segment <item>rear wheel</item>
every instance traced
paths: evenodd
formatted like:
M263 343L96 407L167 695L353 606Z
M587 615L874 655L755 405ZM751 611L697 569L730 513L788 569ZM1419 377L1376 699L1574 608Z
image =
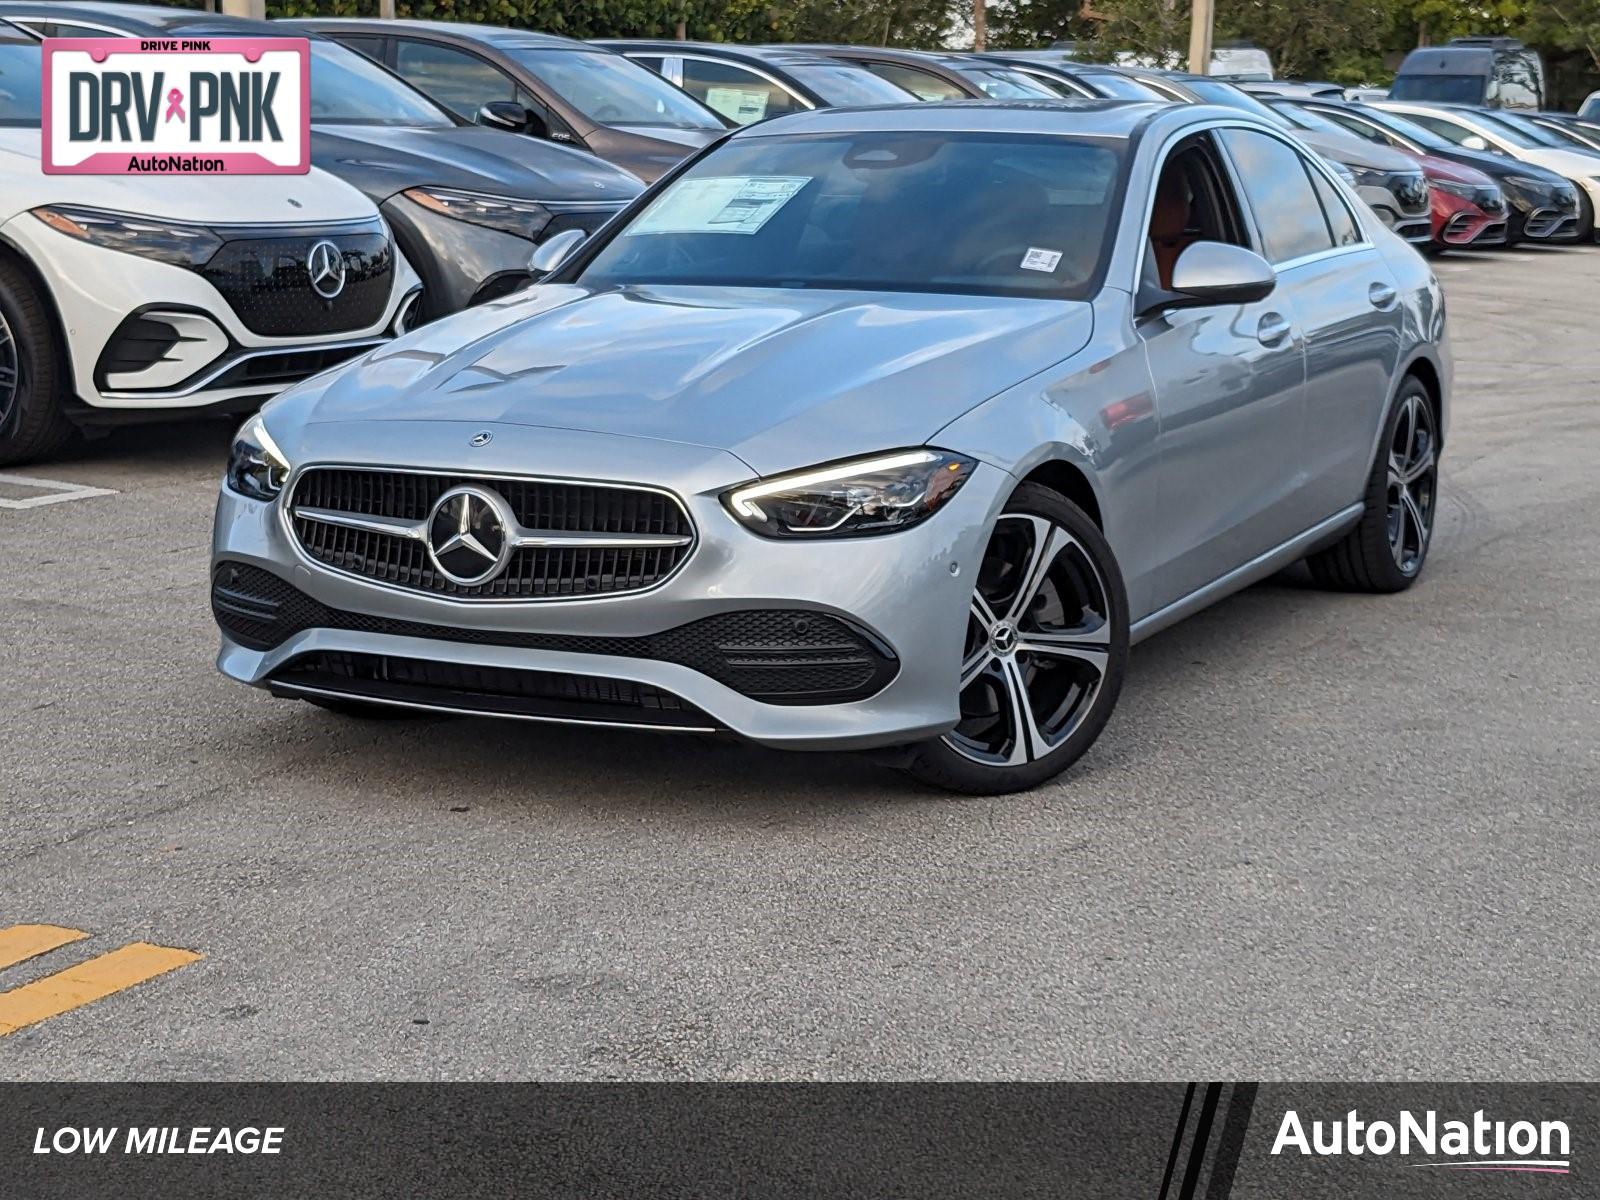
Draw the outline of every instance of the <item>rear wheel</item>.
M0 258L0 466L18 464L45 458L59 452L76 432L62 411L61 400L68 376L44 301L31 279L14 263Z
M1124 673L1128 644L1128 620L1122 578L1109 545L1089 517L1058 494L1035 483L1020 486L998 519L979 570L966 624L959 688L960 721L948 734L917 746L906 769L918 779L945 789L974 794L999 794L1031 788L1053 778L1077 760L1097 739L1116 703Z
M1340 590L1390 594L1408 588L1420 574L1430 545L1438 492L1438 443L1436 414L1428 391L1416 378L1407 378L1391 414L1368 482L1362 519L1338 543L1306 559L1317 584Z

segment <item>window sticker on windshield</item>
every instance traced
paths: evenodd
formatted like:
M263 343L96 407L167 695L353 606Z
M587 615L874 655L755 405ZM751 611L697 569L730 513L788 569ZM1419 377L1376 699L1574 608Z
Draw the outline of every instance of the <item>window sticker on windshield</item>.
M749 124L764 118L771 97L767 91L733 86L708 87L704 101L707 106L722 115L741 124Z
M808 176L730 176L682 181L657 200L627 231L628 235L667 233L719 233L754 234L812 179Z
M1024 256L1020 265L1022 269L1049 273L1054 272L1062 257L1062 252L1053 250L1030 247Z

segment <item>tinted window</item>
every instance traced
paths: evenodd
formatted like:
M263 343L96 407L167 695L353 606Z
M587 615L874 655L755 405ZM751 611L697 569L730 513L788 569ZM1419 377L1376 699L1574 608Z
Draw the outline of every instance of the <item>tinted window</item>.
M1090 74L1084 78L1098 93L1111 98L1148 101L1169 101L1170 97L1131 78L1109 72Z
M718 118L662 77L621 55L599 51L555 50L516 46L506 50L508 56L591 121L608 126L652 126L719 130L725 127ZM684 70L687 75L692 64L685 59Z
M1292 128L1288 119L1254 97L1227 83L1198 79L1185 81L1187 87L1205 102L1222 105L1251 113L1280 128Z
M1533 148L1539 146L1560 146L1560 141L1521 117L1511 114L1504 115L1481 113L1474 115L1480 124L1487 126L1498 136L1510 143L1522 148Z
M396 69L399 74L424 92L462 117L472 119L480 107L489 102L515 100L516 89L510 77L476 56L452 48L406 39L397 41Z
M637 283L974 293L1069 298L1087 297L1108 241L1108 224L1116 213L1123 142L1000 134L873 132L853 134L735 138L714 150L678 178L600 250L581 274L582 283L598 287Z
M1408 144L1407 148L1418 149L1429 152L1449 152L1454 149L1454 143L1440 137L1437 133L1418 124L1412 118L1378 110L1362 109L1358 119L1368 121L1392 133ZM1338 114L1328 113L1337 119Z
M743 67L727 63L684 57L682 65L682 86L688 93L719 114L740 125L750 124L765 118L802 110L806 107L780 86Z
M105 28L68 22L52 21L47 24L43 31L45 36L65 38L98 38L112 36Z
M37 126L41 120L42 56L38 43L0 43L0 126Z
M1478 75L1440 75L1401 75L1396 78L1388 93L1392 99L1475 105L1484 102L1486 78Z
M972 81L989 97L995 99L1030 99L1053 98L1055 94L1043 84L1020 72L1004 68L970 68L962 70L965 77Z
M373 36L347 35L337 35L336 40L341 44L370 58L380 61L384 59L384 41L381 37Z
M311 119L317 123L449 127L453 124L439 107L361 54L335 42L311 40Z
M1087 88L1060 77L1031 71L1024 68L1018 68L1033 81L1051 90L1055 95L1073 98L1081 98L1091 94Z
M1358 244L1364 240L1357 221L1335 187L1318 171L1311 169L1308 173L1322 205L1324 214L1335 244L1341 246Z
M632 60L659 74L664 74L663 70L665 61L664 57L648 55L631 54L627 56Z
M1248 130L1226 129L1219 133L1233 159L1264 243L1263 252L1272 263L1280 263L1333 248L1333 243L1323 211L1301 156L1278 138Z
M1406 119L1434 133L1455 146L1464 146L1471 140L1483 141L1480 135L1462 125L1427 114L1406 113ZM1468 148L1483 149L1482 145Z
M866 69L845 63L798 63L790 66L790 71L798 80L832 106L852 106L909 103L916 99L911 93Z
M967 93L956 85L934 74L897 63L879 62L864 63L869 71L911 93L922 101L941 101L966 98Z

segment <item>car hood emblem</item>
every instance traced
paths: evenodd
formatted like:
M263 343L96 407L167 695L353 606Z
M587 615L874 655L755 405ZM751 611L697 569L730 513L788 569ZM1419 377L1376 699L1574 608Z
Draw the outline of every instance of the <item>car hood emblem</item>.
M493 439L493 433L490 431L481 431L469 439L469 446L473 448L480 448L489 444Z
M324 299L333 300L341 294L346 284L346 268L342 251L332 241L320 240L312 246L307 258L308 277L313 290Z
M505 569L513 549L514 516L503 497L488 489L472 486L462 486L447 491L436 503L429 516L425 537L428 555L435 568L449 581L465 587L479 586L495 578Z

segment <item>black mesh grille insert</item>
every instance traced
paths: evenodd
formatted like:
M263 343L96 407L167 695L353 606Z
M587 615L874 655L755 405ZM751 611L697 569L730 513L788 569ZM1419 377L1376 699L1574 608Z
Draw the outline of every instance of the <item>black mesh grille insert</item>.
M249 238L227 242L198 272L218 290L248 329L262 336L302 336L347 332L372 326L383 317L392 287L394 259L390 242L382 232L347 232L289 237ZM334 299L326 299L313 290L307 261L314 245L324 240L332 242L342 255L346 274L343 288Z
M633 488L532 480L496 479L343 468L316 468L304 471L295 488L290 509L312 508L421 521L445 492L466 482L480 483L502 495L523 527L540 530L583 533L622 533L693 537L690 519L677 502L665 494ZM312 558L329 567L377 581L458 598L507 599L571 598L640 590L662 581L686 559L693 545L639 549L518 549L503 574L485 584L462 587L436 572L422 542L296 517L293 525L301 545Z
M383 655L340 652L318 652L295 657L271 677L270 683L291 688L308 688L354 699L383 700L503 716L635 724L668 728L714 729L716 725L705 713L668 691L630 681L529 670L464 665Z
M273 573L246 563L223 563L213 578L212 602L215 619L230 639L251 649L271 649L306 629L327 628L464 643L627 657L676 663L698 671L753 699L780 704L821 704L863 699L883 689L898 671L897 660L876 640L840 618L805 610L762 609L731 612L706 618L657 634L639 637L598 637L449 627L335 610L309 597Z

